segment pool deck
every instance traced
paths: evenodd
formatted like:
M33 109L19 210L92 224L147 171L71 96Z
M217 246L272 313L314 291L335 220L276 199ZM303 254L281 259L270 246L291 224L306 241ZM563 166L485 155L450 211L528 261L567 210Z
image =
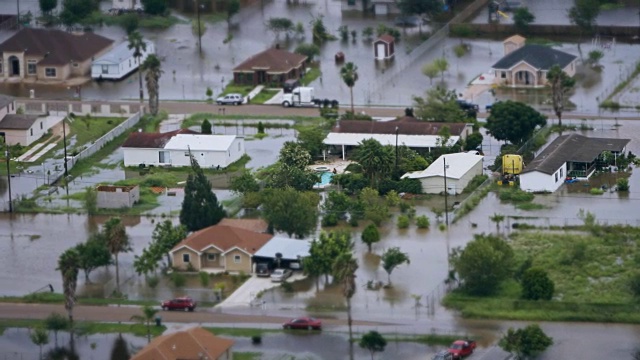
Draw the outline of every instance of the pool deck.
M320 163L308 166L310 169L316 171L329 172L333 173L340 174L344 173L347 166L353 162L350 161L341 160L337 161L323 163ZM313 187L315 189L324 189L332 184L318 184Z

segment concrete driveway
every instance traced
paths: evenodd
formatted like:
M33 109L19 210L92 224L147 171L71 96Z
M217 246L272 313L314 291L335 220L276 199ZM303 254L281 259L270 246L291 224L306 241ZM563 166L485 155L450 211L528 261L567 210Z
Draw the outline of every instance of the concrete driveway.
M264 304L262 300L255 298L259 293L275 287L280 286L280 283L273 283L269 277L258 277L254 275L245 282L245 283L221 303L215 307L222 309L244 307L259 306L263 306ZM300 272L296 272L285 281L291 282L305 278Z

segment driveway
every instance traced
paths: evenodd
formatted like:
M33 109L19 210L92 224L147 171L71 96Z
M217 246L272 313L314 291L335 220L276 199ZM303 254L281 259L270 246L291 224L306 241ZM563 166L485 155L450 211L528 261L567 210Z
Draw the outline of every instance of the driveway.
M256 299L256 297L259 293L275 287L280 286L280 283L272 283L269 277L258 277L254 275L233 293L221 303L215 307L224 309L242 307L262 306L266 304L265 300ZM291 282L305 278L301 273L296 273L287 280L287 282Z

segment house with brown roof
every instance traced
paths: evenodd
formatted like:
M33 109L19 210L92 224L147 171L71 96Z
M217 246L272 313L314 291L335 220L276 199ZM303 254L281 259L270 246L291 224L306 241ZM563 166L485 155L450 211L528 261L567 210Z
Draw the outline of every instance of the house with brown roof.
M21 81L56 82L63 82L75 77L85 77L89 75L93 58L100 56L109 50L114 40L92 33L72 33L58 30L23 28L10 38L0 44L1 61L0 66L0 78L7 80L12 79L17 79Z
M197 360L203 359L214 360L232 360L234 340L219 337L206 330L201 327L196 327L190 329L156 337L146 346L132 357L131 360L186 360L190 359Z
M465 139L472 131L472 124L460 123L448 123L423 121L410 116L405 116L389 121L378 121L344 120L338 122L323 141L325 145L341 149L343 160L348 152L359 145L363 140L374 139L384 145L399 145L418 150L430 150L439 146L440 133L444 127L448 127L451 135L446 146L452 146L461 139Z
M280 49L278 47L268 49L252 56L237 66L233 70L234 84L254 85L267 84L274 87L281 87L287 79L298 79L304 74L308 57L303 55L294 53Z
M193 269L197 271L207 270L252 273L252 259L255 253L271 239L273 235L244 229L232 226L217 224L198 231L191 234L174 247L170 252L173 266L182 270Z

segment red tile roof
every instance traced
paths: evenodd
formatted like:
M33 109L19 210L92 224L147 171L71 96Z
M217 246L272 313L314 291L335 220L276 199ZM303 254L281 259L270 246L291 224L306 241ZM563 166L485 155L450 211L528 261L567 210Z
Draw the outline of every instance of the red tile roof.
M266 221L262 219L249 219L227 218L223 218L217 225L225 225L252 231L262 233L266 233L268 229L268 225Z
M252 72L256 70L266 70L266 72L272 74L287 73L293 69L298 67L307 60L307 56L302 55L275 48L271 48L254 55L237 66L232 70L235 72Z
M375 41L382 41L386 43L392 43L395 41L394 37L388 34L383 34Z
M251 254L254 254L271 239L273 235L264 233L260 233L232 226L218 224L203 229L193 233L183 240L172 249L173 251L186 246L194 250L199 252L212 245L219 248L223 253L235 247L237 247Z
M452 136L459 136L465 131L466 123L455 123L433 122L419 120L415 118L406 116L390 121L377 121L355 120L342 120L330 131L336 133L349 133L392 134L396 133L396 127L398 127L398 133L405 135L437 135L443 126L449 126Z
M60 65L67 64L71 62L81 62L91 58L98 53L112 45L113 40L104 37L90 32L79 34L75 34L58 30L24 28L0 45L0 53L9 52L24 52L26 56L45 57L38 63L42 65Z
M163 148L170 139L174 136L178 134L198 134L200 133L187 129L181 129L173 131L164 133L153 133L135 132L131 133L127 139L122 146L124 148Z
M196 327L188 330L160 336L155 339L130 359L133 360L168 360L203 359L216 360L220 358L228 359L224 354L231 349L235 342L234 340L218 337L206 330L200 327Z

